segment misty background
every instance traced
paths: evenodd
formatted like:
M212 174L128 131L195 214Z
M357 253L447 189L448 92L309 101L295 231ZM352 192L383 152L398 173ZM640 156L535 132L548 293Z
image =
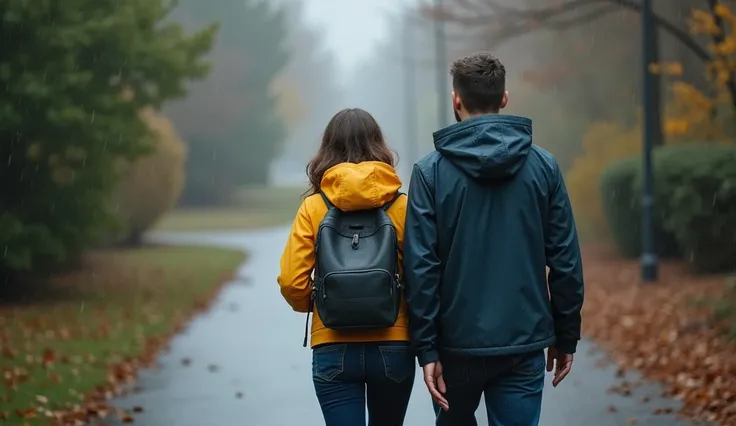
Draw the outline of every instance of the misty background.
M274 0L269 2L265 15L284 14L285 29L267 40L257 37L238 46L241 53L255 53L260 60L270 59L277 51L287 55L261 84L269 85L282 131L270 145L268 181L282 184L303 182L303 167L316 151L322 130L332 114L343 107L361 107L372 113L383 127L387 140L400 156L400 173L405 179L412 163L432 149L431 133L439 128L436 102L449 103L450 87L438 94L435 75L448 72L449 63L437 64L432 24L424 8L429 2L403 1ZM640 22L638 13L612 3L603 7L605 13L580 9L580 17L561 24L530 26L513 37L499 36L494 24L468 26L447 22L447 60L477 50L490 50L506 64L511 98L507 112L533 118L535 141L555 154L566 170L581 151L582 140L592 123L611 122L634 125L639 115L641 86L640 59ZM172 103L164 111L188 141L203 131L201 119L216 127L234 111L222 97L245 97L229 89L229 79L236 79L238 66L223 50L229 28L223 23L221 36L213 51L214 72L204 81L192 85L192 92L185 100ZM670 33L660 32L661 57L683 64L682 79L708 91L700 60ZM689 0L654 1L655 10L687 31L686 17L693 5ZM185 0L173 16L197 28L223 16L226 6L218 13L217 5L195 19ZM411 66L417 129L407 129L406 64ZM545 1L526 1L530 6L545 6ZM266 174L258 170L261 176L249 178L260 182ZM263 114L272 113L267 106L259 106ZM518 2L507 1L506 6L515 6Z
M150 425L233 424L246 412L258 424L321 424L309 377L310 357L299 349L304 318L289 311L274 283L288 232L307 189L305 167L317 151L327 121L340 109L359 106L374 115L399 159L397 168L407 191L412 164L434 149L432 133L452 122L450 61L473 51L489 50L506 66L509 103L503 113L527 116L533 120L533 142L553 153L563 171L580 236L585 265L584 350L575 355L579 382L545 394L544 422L550 425L680 425L673 413L730 426L736 423L736 346L736 0L653 0L650 20L642 20L642 0L4 0L0 2L0 327L0 424L45 425L51 419L68 426L115 417L121 422ZM433 416L420 381L408 417L431 422ZM644 237L653 244L656 277L643 281L640 262ZM600 368L592 348L597 345L618 362L618 368ZM653 201L651 233L643 227L644 201ZM645 168L642 154L652 152L653 168ZM644 191L646 176L653 176L653 193ZM653 54L648 64L642 57L646 46Z

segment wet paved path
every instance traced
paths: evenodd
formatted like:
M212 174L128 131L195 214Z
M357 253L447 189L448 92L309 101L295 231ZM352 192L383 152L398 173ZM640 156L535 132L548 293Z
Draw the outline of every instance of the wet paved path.
M236 279L224 289L212 310L198 318L172 342L171 350L160 358L160 368L142 372L139 384L140 391L118 401L115 405L126 410L139 405L145 411L135 415L135 424L149 426L290 426L319 426L323 424L311 382L311 359L309 351L301 346L305 316L293 313L281 297L275 281L287 228L224 234L177 235L159 236L161 242L208 244L247 249L251 254L249 261L239 269ZM674 426L687 424L671 416L652 415L656 408L677 406L657 398L660 390L655 386L636 388L632 396L626 397L611 394L606 391L621 382L611 368L601 369L596 366L598 359L588 342L582 342L572 375L557 389L546 386L542 420L542 426L614 426L632 424L656 426ZM406 422L407 426L433 426L433 415L429 399L419 373ZM645 404L640 402L646 395L652 400ZM479 416L479 424L486 425L484 416Z

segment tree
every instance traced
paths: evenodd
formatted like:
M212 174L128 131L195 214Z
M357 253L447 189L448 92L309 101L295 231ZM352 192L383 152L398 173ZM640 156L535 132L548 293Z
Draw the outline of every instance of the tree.
M278 103L278 114L283 119L288 131L292 131L294 127L304 120L307 115L307 109L304 102L300 88L297 85L281 76L274 84L274 91L277 95Z
M186 204L210 204L227 202L235 187L245 184L261 184L267 182L270 162L278 155L286 133L285 125L278 112L278 97L274 90L274 83L289 59L284 42L288 30L283 10L274 10L267 2L252 0L230 0L211 3L198 0L183 0L176 20L195 26L216 19L220 24L219 36L212 54L213 71L208 79L192 88L192 95L184 101L170 107L166 112L189 145L186 186L182 201Z
M175 4L162 0L112 0L49 2L33 2L9 0L0 5L3 32L0 59L0 80L5 91L0 102L0 177L3 186L0 196L0 270L6 277L13 271L42 271L41 266L63 262L82 251L105 229L112 216L107 209L110 191L116 183L115 162L121 159L132 160L150 150L152 135L138 113L145 107L158 108L167 100L185 95L184 81L203 77L209 69L201 57L209 50L216 28L211 26L187 35L179 25L164 22Z
M421 157L433 149L432 133L437 130L437 102L447 102L449 112L450 92L449 86L444 98L434 90L436 86L436 73L441 69L434 55L432 28L428 21L416 19L416 10L407 8L389 16L388 33L373 46L372 54L358 67L349 84L350 98L373 115L381 126L387 143L396 152L399 160L397 169L404 183L408 186L413 164L418 158L410 158L412 154ZM407 65L411 66L412 81L416 98L407 103ZM408 113L414 113L415 120L409 119ZM409 129L413 120L416 127ZM405 37L409 37L408 44ZM414 106L412 111L410 104Z
M289 85L293 90L280 92L280 104L285 105L293 105L298 98L303 105L302 113L297 120L288 120L289 128L283 156L296 163L306 164L317 151L325 127L330 118L340 109L344 107L344 94L333 54L325 48L323 30L310 24L304 20L304 0L286 0L284 6L289 33L286 42L291 53L287 64L279 77L284 86Z
M480 26L493 29L487 34L494 43L501 43L537 28L549 28L561 30L591 22L622 9L640 12L642 3L637 0L577 0L543 1L544 6L521 8L503 5L499 0L488 0L482 3L463 0L455 0L452 5L441 9L429 8L428 12L437 19L461 23L467 26ZM709 29L705 31L690 32L679 22L668 19L656 12L652 13L653 25L667 33L699 58L704 65L722 61L724 56L722 49L727 46L728 22L724 14L734 2L725 0L706 0L707 12L711 16ZM727 88L735 111L736 109L736 68L722 73L723 80L722 84ZM714 49L710 49L702 41L702 34L708 35Z

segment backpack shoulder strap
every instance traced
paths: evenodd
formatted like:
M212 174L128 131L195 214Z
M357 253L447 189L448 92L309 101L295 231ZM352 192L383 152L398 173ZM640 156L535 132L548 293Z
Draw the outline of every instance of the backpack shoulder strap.
M398 198L405 194L401 192L397 192L396 196L382 207L383 210L386 211L391 207Z
M328 198L324 192L320 190L319 193L328 209L329 210L337 208L334 205Z

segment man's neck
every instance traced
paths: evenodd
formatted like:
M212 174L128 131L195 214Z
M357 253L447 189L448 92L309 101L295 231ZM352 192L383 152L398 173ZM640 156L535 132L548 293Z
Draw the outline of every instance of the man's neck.
M499 114L501 110L491 110L493 111L468 113L463 119L463 120L471 118L476 117L487 115L492 115Z

